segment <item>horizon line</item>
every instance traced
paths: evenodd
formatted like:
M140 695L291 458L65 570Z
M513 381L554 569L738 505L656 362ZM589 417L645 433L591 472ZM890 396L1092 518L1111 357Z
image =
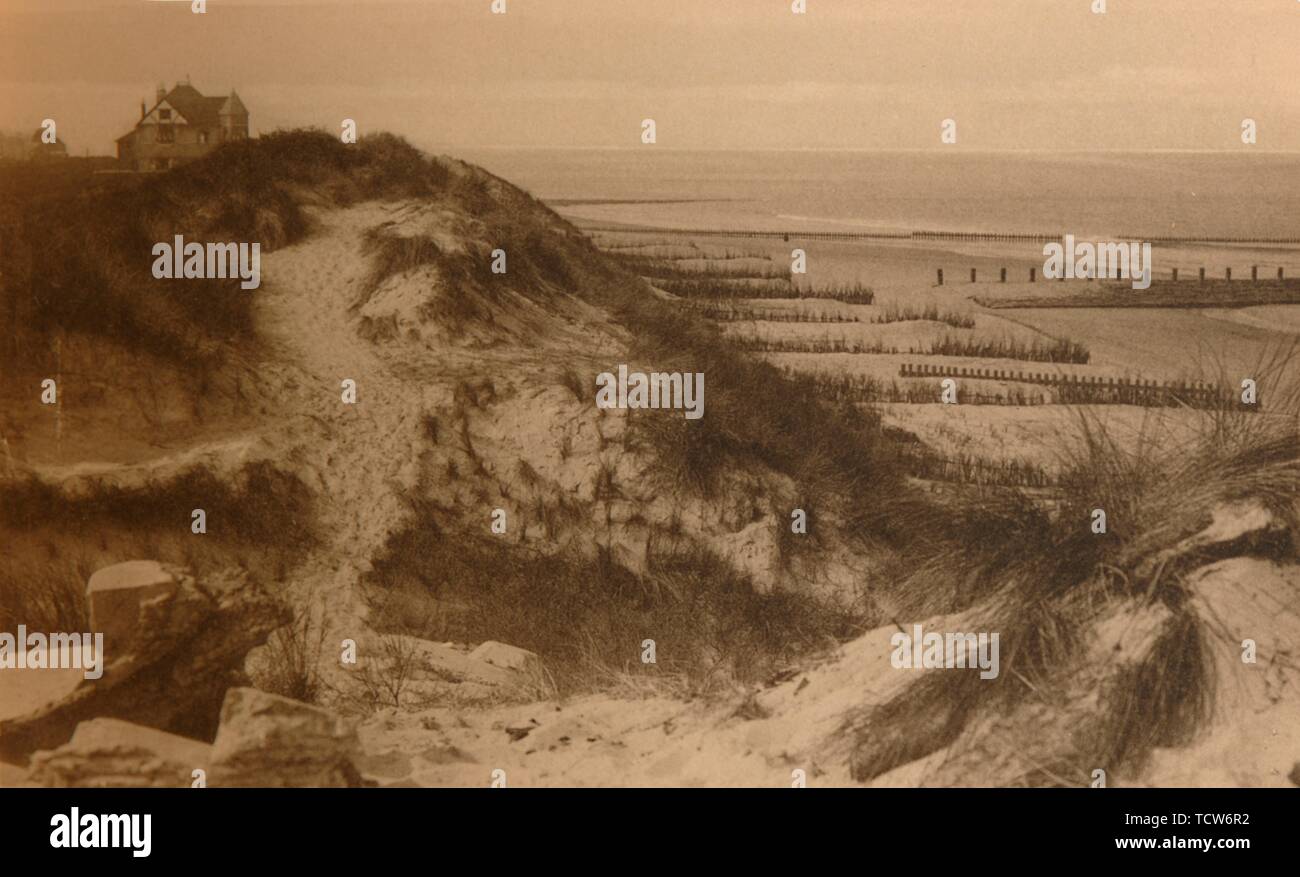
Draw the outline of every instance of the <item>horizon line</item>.
M654 151L735 153L740 152L841 152L864 153L939 153L944 152L1022 154L1056 153L1061 154L1219 154L1260 153L1275 155L1300 155L1300 148L1284 148L1266 149L1255 146L1231 148L1136 147L1109 147L1099 148L1077 147L961 147L953 150L946 146L914 147L861 147L839 146L815 147L689 147L649 145ZM515 144L433 144L429 147L441 150L471 149L535 151L639 151L648 145L537 145Z

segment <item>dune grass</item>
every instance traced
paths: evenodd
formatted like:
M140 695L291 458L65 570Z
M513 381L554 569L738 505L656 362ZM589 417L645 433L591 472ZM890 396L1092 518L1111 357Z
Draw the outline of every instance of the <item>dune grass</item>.
M758 681L798 656L831 644L852 632L852 617L795 594L760 594L726 562L698 548L669 549L654 552L649 572L637 576L613 561L607 549L588 556L573 550L549 554L489 537L460 533L446 511L427 501L413 500L412 518L420 523L392 538L371 572L372 623L379 629L443 641L476 642L495 638L538 653L555 677L561 695L604 688L617 676L684 680L696 695ZM656 640L657 663L645 666L640 659L643 639Z
M976 328L973 315L949 311L940 311L936 305L931 304L919 309L910 305L905 306L891 305L880 314L872 318L871 322L877 324L885 324L897 322L920 321L942 322L955 328L968 329Z
M1214 703L1214 674L1209 655L1210 622L1193 611L1185 575L1212 560L1215 555L1176 547L1209 524L1212 509L1247 498L1266 507L1282 529L1216 549L1226 557L1243 554L1295 559L1298 522L1294 497L1300 494L1300 439L1291 416L1267 419L1234 412L1204 412L1198 436L1189 444L1161 432L1136 443L1121 441L1081 409L1070 464L1060 478L1060 502L1053 510L1012 489L969 495L952 507L898 505L891 509L897 523L911 532L910 549L891 577L902 618L924 618L937 613L970 612L966 629L1000 631L1003 645L1001 676L990 683L965 673L930 673L895 698L854 710L842 728L852 745L854 776L865 781L957 741L994 716L1006 717L1002 734L1023 733L1044 749L1024 759L1021 783L1087 785L1094 767L1128 776L1139 770L1153 747L1185 744L1208 719ZM1157 609L1162 620L1138 653L1112 668L1088 650L1093 630L1112 612L1130 620ZM1090 527L1093 509L1107 511L1107 533L1098 535ZM1073 727L1042 728L1042 716L1072 716ZM1090 707L1082 706L1100 685L1100 698Z
M749 321L803 323L854 323L861 321L857 315L833 311L827 311L804 307L790 309L758 308L726 302L701 302L697 303L686 300L688 309L709 319L721 322L732 322Z
M926 352L930 355L943 356L957 356L977 358L1010 359L1039 362L1087 364L1090 360L1090 353L1082 343L1066 339L1055 339L1044 341L1036 338L1029 343L1014 339L979 340L945 335L942 339L933 343Z
M1284 524L1282 531L1231 549L1281 558L1295 556L1296 495L1300 494L1300 441L1292 414L1263 418L1228 409L1204 412L1198 442L1175 447L1168 435L1137 443L1122 441L1084 411L1052 504L1013 486L991 484L940 496L910 487L903 454L872 412L818 400L815 382L745 357L740 344L651 293L612 262L574 262L577 249L558 250L571 290L608 309L630 333L632 357L666 371L701 371L708 377L708 415L703 421L633 416L633 432L657 457L669 488L707 497L720 488L728 472L763 466L791 477L816 519L837 518L844 536L879 551L881 582L898 621L964 613L968 629L999 631L1004 644L1000 677L987 683L971 673L927 673L895 697L850 709L841 729L856 777L864 781L947 746L954 765L997 744L1000 735L970 739L990 729L1042 739L1007 755L1023 784L1086 784L1095 767L1122 773L1137 770L1153 746L1184 744L1206 720L1214 701L1208 627L1193 609L1185 576L1206 557L1176 550L1222 503L1245 498L1261 503ZM722 665L733 678L752 680L783 662L881 619L840 618L796 597L760 597L730 566L699 550L654 552L649 573L634 576L602 548L592 556L524 552L456 533L444 510L420 506L412 516L422 524L398 535L375 567L379 616L420 635L504 639L532 648L565 669L574 686L596 686L637 666L643 630L658 630L659 671L683 691L705 693ZM1133 618L1155 612L1154 633L1124 662L1098 662L1089 650L1107 617ZM933 353L1086 363L1088 351L1070 342L1034 345L978 344L948 339ZM765 297L765 290L735 284L702 283L675 291L702 298ZM1089 527L1093 508L1106 509L1109 531L1098 536ZM1036 482L1037 473L1025 470L1006 477Z
M1205 413L1198 442L1175 446L1166 435L1133 446L1081 413L1077 441L1060 478L1061 501L1052 507L1016 488L992 485L940 497L912 486L897 443L870 409L820 400L816 383L745 355L741 344L658 296L544 209L486 175L451 179L447 168L389 137L346 148L324 133L288 133L225 148L201 163L84 202L42 205L25 224L2 302L39 336L58 324L181 360L212 361L231 341L253 337L246 294L212 286L209 306L185 300L197 287L141 286L150 260L128 257L184 222L193 234L255 239L272 249L308 233L303 193L336 205L381 196L450 198L483 222L483 246L504 246L520 272L510 279L540 298L566 292L603 307L628 331L630 357L664 370L706 373L708 415L703 419L632 417L634 437L654 453L667 488L689 499L716 497L730 474L762 467L789 478L813 521L835 521L841 536L882 562L877 576L899 621L968 612L970 629L999 631L1003 638L1002 673L993 683L967 673L928 673L896 697L852 709L841 727L856 777L865 780L964 739L981 727L1030 727L1056 747L1022 769L1025 784L1086 784L1088 769L1135 770L1153 746L1186 742L1214 706L1208 628L1193 609L1185 577L1205 556L1174 551L1223 502L1246 499L1261 503L1284 527L1233 549L1274 557L1294 557L1300 453L1293 411L1277 406L1264 418L1227 409ZM393 535L370 573L373 624L383 631L466 641L500 639L540 653L569 693L656 674L690 696L761 679L788 663L882 621L838 612L801 595L760 593L728 563L684 540L651 547L649 568L638 576L617 563L612 548L542 552L463 532L452 513L427 499L411 499L411 526ZM133 530L153 538L113 546L167 559L188 532L190 508L205 507L212 537L257 546L307 540L308 494L296 480L267 467L232 485L199 471L134 490L105 488L74 499L39 481L12 483L0 495L0 527L26 546L25 566L6 566L0 629L17 623L73 630L83 580L101 554L59 559L83 568L16 586L74 540L113 539ZM1111 672L1090 660L1091 631L1109 613L1163 612L1143 651ZM430 241L391 243L376 234L372 282L446 258ZM692 280L687 296L717 298L820 297L870 304L869 288L768 291ZM1086 349L1065 342L1028 349L1054 361L1088 361ZM948 355L1004 356L1007 349L954 341ZM429 441L456 441L457 428L431 417L423 422ZM639 663L646 631L655 632L658 664ZM1100 537L1089 526L1093 508L1106 509L1109 530ZM480 386L456 395L467 405L492 405ZM1096 694L1094 706L1075 710L1084 694ZM462 419L458 439L474 454ZM579 388L562 368L558 380ZM1049 723L1077 719L1073 729Z
M775 280L734 279L716 277L705 279L670 279L656 280L655 285L679 297L693 299L729 300L740 299L828 299L851 304L871 304L874 300L874 291L870 288L857 283L802 288Z
M42 340L53 328L105 338L132 350L150 353L185 368L208 369L238 344L252 339L252 292L240 289L237 279L158 280L152 277L152 245L183 235L186 241L258 242L266 252L292 243L308 232L305 202L345 204L376 197L427 197L448 188L448 169L394 136L378 135L349 146L323 131L289 131L226 144L202 160L160 175L140 176L121 186L48 198L32 192L27 198L7 201L4 209L21 218L3 250L0 310L22 327L22 343L9 346L8 355L18 359L45 358Z
M736 342L745 349L758 352L806 353L895 354L902 352L915 355L1002 359L1041 362L1086 364L1091 357L1084 345L1067 340L1045 342L1037 339L1029 343L1013 339L978 340L945 336L923 348L910 348L904 351L883 341L826 336L821 338L768 336L736 336Z

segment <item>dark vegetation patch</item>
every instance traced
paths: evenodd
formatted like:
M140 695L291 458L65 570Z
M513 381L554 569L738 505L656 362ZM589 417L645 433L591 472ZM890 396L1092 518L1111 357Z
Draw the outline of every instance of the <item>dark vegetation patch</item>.
M802 654L829 646L854 632L853 619L796 594L760 594L726 562L699 549L654 554L650 570L639 577L615 563L603 548L590 557L571 551L548 555L488 537L474 537L440 526L441 510L422 502L413 511L418 524L395 536L374 564L372 600L376 628L430 639L474 642L495 638L536 652L542 657L564 694L599 688L614 673L637 673L688 680L698 693L737 682L757 682ZM641 642L648 637L656 641L657 664L641 665Z
M867 305L874 303L874 291L869 287L857 283L835 284L806 288L769 280L740 279L712 276L701 279L670 279L656 280L655 285L679 297L693 299L725 300L730 299L829 299L851 304Z
M131 175L112 185L76 187L76 177L52 197L37 189L10 192L0 208L7 238L0 257L5 282L0 292L0 311L19 332L10 332L3 352L8 362L34 366L48 359L47 338L55 330L98 336L134 351L147 352L186 369L210 368L252 337L252 294L230 279L157 280L152 275L152 245L183 235L186 242L257 242L268 252L301 239L309 228L303 206L307 199L342 205L379 197L428 197L446 189L450 175L444 164L426 157L399 138L381 134L347 146L326 132L299 130L226 144L204 159L159 175Z
M945 336L923 348L909 348L905 351L879 340L827 337L819 338L770 336L737 336L734 342L747 350L759 352L839 354L899 354L999 359L1057 363L1085 364L1091 359L1087 348L1080 343L1067 340L1034 340L1028 343L1015 339L980 340Z
M311 495L303 482L263 461L247 465L231 477L219 478L206 468L189 469L173 477L132 486L92 485L71 497L56 486L32 478L0 484L0 535L11 548L0 561L0 629L11 630L20 622L35 630L85 630L84 587L89 577L97 568L127 560L147 558L190 566L198 575L236 565L268 581L280 580L316 543L310 516ZM205 510L207 533L197 534L191 531L193 509Z

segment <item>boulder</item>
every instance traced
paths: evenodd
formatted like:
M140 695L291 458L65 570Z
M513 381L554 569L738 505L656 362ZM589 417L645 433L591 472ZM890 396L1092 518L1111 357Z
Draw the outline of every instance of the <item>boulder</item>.
M91 632L103 632L106 652L127 652L137 632L142 604L150 599L174 595L177 589L180 574L155 561L139 560L116 564L97 571L91 575L86 590Z
M233 688L227 693L213 749L209 786L217 787L251 787L274 788L299 787L353 787L363 785L356 765L361 756L356 730L349 722L325 709L250 688Z
M98 718L80 723L70 741L57 749L37 752L32 756L28 778L29 782L48 787L187 787L193 784L195 770L208 771L212 748L209 744L117 719Z
M23 765L36 750L52 750L69 741L80 722L95 718L117 718L196 739L212 740L227 688L243 683L242 664L249 650L264 642L271 631L289 622L289 609L279 600L269 597L239 570L209 575L200 583L181 568L147 564L93 575L89 596L95 621L117 632L131 631L125 647L106 638L103 672L99 679L83 679L41 698L28 698L21 710L0 712L0 759ZM133 605L136 613L134 624L125 622Z
M504 669L521 672L539 670L541 666L540 658L534 652L496 641L485 641L470 653L470 657L488 664Z
M380 781L388 781L400 779L408 776L412 770L412 761L410 757L396 750L389 750L381 753L366 753L360 756L354 763L363 777Z

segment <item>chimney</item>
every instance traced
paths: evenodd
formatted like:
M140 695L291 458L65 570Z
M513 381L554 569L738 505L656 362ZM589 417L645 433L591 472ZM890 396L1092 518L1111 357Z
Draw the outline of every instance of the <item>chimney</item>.
M167 94L165 83L159 83L156 90L156 103L161 102Z
M146 103L143 99L141 102L141 118L142 122L145 118L147 113Z

